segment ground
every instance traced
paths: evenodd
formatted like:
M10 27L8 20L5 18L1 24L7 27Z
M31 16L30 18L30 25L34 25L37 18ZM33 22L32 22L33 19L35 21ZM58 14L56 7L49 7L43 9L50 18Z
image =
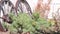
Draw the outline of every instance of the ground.
M1 32L0 30L0 34L9 34L9 31L5 32Z

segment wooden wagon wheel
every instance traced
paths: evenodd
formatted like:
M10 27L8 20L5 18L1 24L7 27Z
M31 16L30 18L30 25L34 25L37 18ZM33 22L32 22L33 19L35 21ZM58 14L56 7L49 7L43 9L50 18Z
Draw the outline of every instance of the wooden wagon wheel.
M10 17L7 15L10 14L12 11L13 13L16 12L12 10L14 10L13 4L8 0L1 0L0 5L0 23L1 21L0 25L1 23L0 27L1 31L6 31L8 29L5 29L2 25L2 23L7 22L8 23L12 23Z
M31 17L32 15L32 13L31 8L27 1L25 0L18 0L16 3L17 13L22 12L23 14L24 10L26 14L27 12Z
M0 31L6 31L2 25L3 21L2 17L4 13L4 12L1 6L0 7Z
M10 0L1 0L1 5L4 11L4 15L9 14L10 12L14 12L12 13L16 12L12 10L14 10L14 6L11 2Z

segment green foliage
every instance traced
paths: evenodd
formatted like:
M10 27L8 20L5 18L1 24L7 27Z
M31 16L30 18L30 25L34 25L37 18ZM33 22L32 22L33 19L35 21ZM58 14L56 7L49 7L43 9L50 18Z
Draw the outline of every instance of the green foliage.
M8 27L6 22L5 22L3 24L2 22L2 26L5 28L9 28Z
M34 18L33 21L34 19L37 27L38 25L38 28L41 28L39 27L43 25L45 27L50 27L51 24L45 19L40 17L38 12L34 13L33 14Z
M39 18L39 13L37 12L35 12L32 14L34 18L33 18L36 22Z
M31 17L27 14L23 13L24 14L21 13L19 14L17 15L19 16L12 16L13 23L11 25L10 29L12 28L17 30L18 29L20 28L24 31L22 32L26 32L34 30L32 25L32 21ZM13 30L11 30L11 31L12 31Z
M8 15L12 18L13 21L11 25L9 27L10 32L11 31L18 32L18 30L21 31L26 32L30 32L31 34L35 34L35 33L39 34L40 33L36 30L41 30L39 29L43 26L46 27L50 27L50 23L48 23L48 21L40 17L39 18L39 13L33 13L34 18L32 19L28 14L24 13L19 13L18 16L16 16L12 14Z

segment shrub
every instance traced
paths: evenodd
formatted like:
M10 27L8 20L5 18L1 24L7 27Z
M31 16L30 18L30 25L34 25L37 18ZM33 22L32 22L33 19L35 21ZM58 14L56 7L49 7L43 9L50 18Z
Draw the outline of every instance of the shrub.
M24 33L29 32L31 33L29 34L40 34L41 33L40 30L41 28L43 30L45 28L49 28L51 24L49 23L48 22L48 21L38 16L40 15L38 13L34 13L32 14L34 18L32 19L28 14L24 13L19 13L18 16L16 16L12 14L8 15L12 18L13 21L11 25L10 25L8 29L12 32Z

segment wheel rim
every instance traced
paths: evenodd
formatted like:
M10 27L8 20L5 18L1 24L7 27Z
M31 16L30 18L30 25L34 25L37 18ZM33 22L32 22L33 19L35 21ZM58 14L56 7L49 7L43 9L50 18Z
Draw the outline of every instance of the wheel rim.
M1 6L0 7L0 22L3 23L3 21L2 17L4 14L4 12Z
M19 11L20 12L31 14L30 13L30 11L32 15L32 13L31 9L28 3L27 2L25 3L21 1L19 2L21 3L19 3L17 8ZM25 6L25 4L26 4L26 5Z

